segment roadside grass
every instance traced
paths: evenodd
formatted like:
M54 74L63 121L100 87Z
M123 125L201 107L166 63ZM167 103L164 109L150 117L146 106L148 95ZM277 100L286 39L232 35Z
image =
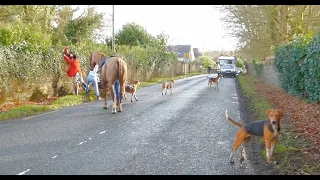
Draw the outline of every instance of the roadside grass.
M314 163L310 162L310 159L308 159L305 152L302 152L302 149L308 148L311 144L297 133L292 131L292 124L288 123L282 123L281 126L282 129L280 138L273 157L277 160L278 164L276 167L281 174L303 174L315 172L319 172L319 167ZM268 102L260 95L254 90L254 82L258 80L255 77L244 74L238 76L241 89L242 93L246 99L250 102L249 106L254 110L254 119L267 119L266 111L273 106ZM261 154L266 161L266 149L261 150ZM258 143L264 144L264 140L260 137Z
M12 119L20 117L25 116L36 114L46 111L51 110L51 108L50 106L42 105L39 106L35 105L24 105L19 107L13 108L5 112L0 113L0 120L5 120Z
M89 93L87 97L84 92L78 95L79 96L73 95L69 95L62 97L58 98L48 105L25 105L13 108L8 110L8 111L0 113L0 120L4 120L13 119L21 117L33 115L42 113L48 111L57 109L68 106L72 106L87 102L94 101L96 98L94 94L93 93Z
M239 77L239 81L242 91L243 95L250 101L252 108L253 106L254 114L255 118L260 119L264 119L268 116L266 116L266 111L271 108L271 105L254 91L253 87L256 80L256 78L245 74L242 74L237 77Z
M78 96L74 95L69 95L62 97L59 98L53 101L48 105L25 105L9 109L8 111L2 112L0 114L0 120L4 121L5 120L14 119L26 116L34 115L39 114L44 112L61 108L68 106L72 106L84 103L91 102L96 100L96 97L93 91L92 91L88 93L88 97L85 93L80 93ZM138 88L146 87L152 85L164 82L173 79L175 80L193 76L203 74L199 72L195 72L197 73L191 73L184 75L176 76L168 78L155 78L148 82L140 82L140 86Z

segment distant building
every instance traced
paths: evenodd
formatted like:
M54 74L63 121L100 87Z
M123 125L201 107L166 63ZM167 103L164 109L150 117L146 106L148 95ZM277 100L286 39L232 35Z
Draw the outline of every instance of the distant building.
M178 58L179 61L182 61L187 60L188 62L192 62L196 60L194 52L195 47L193 49L191 45L174 45L172 46L167 46L167 51L170 52L175 53Z

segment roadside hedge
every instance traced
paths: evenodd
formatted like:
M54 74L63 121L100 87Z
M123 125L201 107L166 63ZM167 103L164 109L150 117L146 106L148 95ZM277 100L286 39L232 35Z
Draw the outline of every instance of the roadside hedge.
M303 98L311 102L320 102L320 38L320 34L316 34L313 38L309 37L297 37L292 43L283 45L276 49L275 54L275 66L279 73L279 80L281 84L282 88L292 95Z
M17 82L21 87L19 88L33 87L29 85L35 84L37 86L46 83L51 83L56 84L59 82L66 82L60 78L65 79L67 64L63 58L62 53L63 45L51 46L44 51L41 49L35 49L19 48L20 44L16 43L6 46L0 43L0 88L1 94L0 101L0 105L4 102L9 92L17 91L18 87L14 87L13 82ZM166 51L161 51L156 47L151 47L143 48L138 46L134 47L124 46L117 46L117 55L124 58L129 63L138 65L138 68L144 72L151 72L159 68L164 70L168 69L176 62L177 58L172 54L167 54ZM76 53L80 60L82 69L86 77L89 68L89 53L92 51L99 51L104 53L107 55L111 55L111 48L105 45L85 42L84 43L69 47L71 50ZM30 46L22 46L26 48Z

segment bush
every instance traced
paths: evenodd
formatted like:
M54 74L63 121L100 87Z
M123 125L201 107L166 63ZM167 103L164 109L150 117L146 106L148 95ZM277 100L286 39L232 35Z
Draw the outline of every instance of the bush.
M307 56L304 60L302 64L302 70L304 73L303 79L305 87L305 94L304 94L307 99L314 102L320 102L320 50L320 34L317 34L312 40L307 47Z
M253 62L254 71L255 70L258 77L261 77L263 70L263 62L260 60L255 60L251 61Z
M236 63L236 67L238 67L244 69L245 69L245 65L242 59L238 58Z
M205 69L206 68L209 66L210 66L214 69L215 69L217 65L215 61L214 63L214 60L208 56L202 56L200 57L200 61Z
M320 34L318 34L312 38L310 37L296 37L294 41L289 44L283 45L276 49L275 54L275 66L279 73L279 79L282 87L290 94L299 97L301 97L313 102L320 102L320 76L319 78L320 70L320 63L319 59L320 55Z
M20 22L15 23L8 26L0 26L0 44L4 45L5 46L11 46L11 48L25 52L46 52L49 47L51 47L51 36L42 32L41 26L40 26L36 24L24 24Z

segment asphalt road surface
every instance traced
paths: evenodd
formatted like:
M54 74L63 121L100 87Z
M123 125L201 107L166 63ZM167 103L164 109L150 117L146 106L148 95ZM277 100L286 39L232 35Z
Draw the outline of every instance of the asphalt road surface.
M200 175L204 174L214 175L255 174L255 171L249 160L240 165L240 150L235 155L235 165L230 165L228 160L237 128L229 123L225 117L225 110L228 109L229 115L241 123L238 97L236 91L235 78L224 78L220 80L219 89L209 88L204 74L175 81L173 94L161 95L161 84L139 89L137 93L138 101L130 102L131 94L123 106L123 112L112 114L110 109L103 109L103 100L66 108L35 116L0 122L0 175L76 175L133 174L170 175L174 174L185 175Z

